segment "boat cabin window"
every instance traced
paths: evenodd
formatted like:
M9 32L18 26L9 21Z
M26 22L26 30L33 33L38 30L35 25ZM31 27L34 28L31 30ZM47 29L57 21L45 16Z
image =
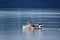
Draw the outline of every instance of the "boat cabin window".
M40 25L38 24L33 24L33 27L38 27Z

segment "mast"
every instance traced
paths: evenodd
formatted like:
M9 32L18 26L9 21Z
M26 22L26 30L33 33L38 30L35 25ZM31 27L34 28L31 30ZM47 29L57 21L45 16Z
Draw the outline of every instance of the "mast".
M32 26L34 24L33 21L34 20L33 17L33 13L32 16Z

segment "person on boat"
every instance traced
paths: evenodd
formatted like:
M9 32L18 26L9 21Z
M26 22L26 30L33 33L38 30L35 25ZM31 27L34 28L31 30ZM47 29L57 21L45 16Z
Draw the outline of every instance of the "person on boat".
M39 24L39 28L42 28L44 26L41 24Z

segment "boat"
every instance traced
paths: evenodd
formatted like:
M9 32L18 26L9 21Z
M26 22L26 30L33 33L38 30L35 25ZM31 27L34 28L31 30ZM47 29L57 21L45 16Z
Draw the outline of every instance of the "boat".
M43 29L41 28L44 26L40 25L42 27L38 27L40 26L38 25L31 26L30 24L27 25L23 25L23 31L25 29L32 30L36 30Z
M23 29L27 29L31 30L38 29L42 29L43 25L39 24L34 24L33 21L35 19L32 18L31 22L33 23L29 23L25 25L23 25ZM39 26L40 26L40 27L39 28Z

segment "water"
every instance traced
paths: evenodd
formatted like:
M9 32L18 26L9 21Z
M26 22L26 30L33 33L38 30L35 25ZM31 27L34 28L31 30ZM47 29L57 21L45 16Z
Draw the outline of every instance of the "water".
M43 31L39 30L32 30L34 31L24 30L25 31L21 30L12 30L10 31L0 31L0 40L60 40L60 30L41 30Z
M43 11L41 14L40 12L36 12L35 11L33 12L31 11L31 12L28 12L26 11L26 12L24 12L22 11L22 12L15 12L15 11L0 11L0 40L60 40L60 29L58 31L57 28L60 28L60 13L50 13L49 11L48 13L44 13ZM44 28L48 28L47 30L43 30L41 31L41 30L33 30L33 31L29 31L29 30L22 30L22 25L25 24L26 22L31 22L31 19L34 18L34 21L33 21L34 23L42 23L44 25ZM25 13L31 13L31 14L25 14ZM32 15L32 13L36 13ZM49 28L51 28L51 30ZM55 28L54 30L53 28ZM23 14L22 13L23 13ZM38 14L37 13L38 13ZM40 14L39 13L40 13ZM49 15L48 15L49 14ZM49 29L49 30L48 29Z

